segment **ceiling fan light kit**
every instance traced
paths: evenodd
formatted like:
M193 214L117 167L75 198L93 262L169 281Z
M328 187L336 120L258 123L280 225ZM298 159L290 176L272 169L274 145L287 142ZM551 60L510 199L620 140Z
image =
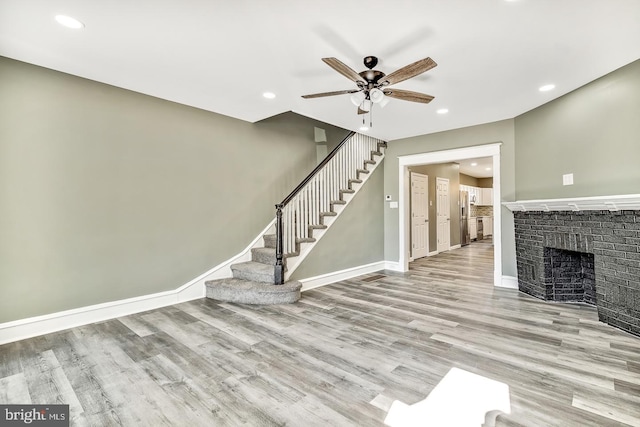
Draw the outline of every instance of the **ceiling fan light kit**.
M365 99L366 95L362 90L351 95L350 99L352 103L356 106L360 106Z
M370 113L373 105L378 104L382 109L393 98L401 100L426 104L432 101L435 97L421 93L398 89L388 89L389 86L414 77L429 70L437 65L432 59L428 57L408 65L388 74L373 69L378 63L378 58L374 56L366 56L363 61L367 70L358 73L336 58L322 58L326 64L355 83L359 89L328 92L307 95L301 96L306 99L346 94L351 94L350 99L353 104L357 106L357 115Z
M371 102L377 104L382 102L385 96L384 95L383 91L377 88L372 88L369 92Z

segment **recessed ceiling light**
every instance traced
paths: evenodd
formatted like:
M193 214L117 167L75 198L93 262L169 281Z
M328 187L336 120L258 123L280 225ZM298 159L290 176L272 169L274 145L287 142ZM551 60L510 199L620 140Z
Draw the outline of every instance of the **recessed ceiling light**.
M75 29L79 29L84 28L85 25L81 22L76 19L69 16L63 15L56 15L55 18L58 23L68 28Z
M365 126L361 126L359 129L359 130L364 132L369 130L369 127Z
M475 162L474 162L470 164L472 165L470 166L476 166L479 164Z
M539 91L544 92L552 90L556 87L555 86L554 84L546 84L548 85L541 86L539 89Z
M268 99L274 99L276 97L275 93L271 92L264 92L262 96Z
M448 113L449 110L445 108L443 108L436 111L439 114L444 114Z

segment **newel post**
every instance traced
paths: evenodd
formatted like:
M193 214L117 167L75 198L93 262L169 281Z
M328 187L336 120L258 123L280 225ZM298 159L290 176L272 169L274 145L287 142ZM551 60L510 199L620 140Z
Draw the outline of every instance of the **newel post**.
M274 279L275 285L282 285L284 281L283 248L283 231L282 214L283 204L277 204L276 207L276 261L274 273Z

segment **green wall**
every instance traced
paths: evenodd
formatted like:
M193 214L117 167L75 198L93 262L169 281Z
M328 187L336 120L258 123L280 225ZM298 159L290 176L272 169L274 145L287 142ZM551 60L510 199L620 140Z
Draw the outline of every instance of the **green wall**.
M0 57L0 304L0 323L59 311L175 289L244 249L274 217L274 204L282 200L317 163L314 125L325 129L331 146L342 140L347 131L290 112L253 124Z
M500 150L501 168L501 201L513 201L515 196L515 152L514 121L510 119L492 123L397 140L389 142L385 159L384 194L392 196L393 200L398 200L398 157L413 154L425 153L501 142ZM502 208L502 274L508 276L516 276L515 253L515 239L512 214L507 208ZM386 203L384 232L385 244L385 261L399 261L399 256L398 252L399 240L398 230L399 226L399 209L392 209Z
M478 182L478 178L463 174L460 174L460 184L463 185L471 186L475 187L479 187Z
M568 94L520 116L515 119L516 153L516 190L517 200L628 194L640 194L640 59ZM574 185L562 186L562 174L574 173Z

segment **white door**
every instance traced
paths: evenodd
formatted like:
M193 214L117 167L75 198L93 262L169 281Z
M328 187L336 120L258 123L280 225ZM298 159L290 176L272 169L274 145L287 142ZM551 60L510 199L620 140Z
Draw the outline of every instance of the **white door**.
M428 217L428 176L426 175L411 172L410 176L411 184L411 227L412 233L411 237L412 245L412 258L415 259L427 256L428 252L428 232L429 228Z
M436 198L437 204L436 208L437 216L437 251L440 252L450 250L450 211L449 188L449 180L447 179L438 177L436 180Z

